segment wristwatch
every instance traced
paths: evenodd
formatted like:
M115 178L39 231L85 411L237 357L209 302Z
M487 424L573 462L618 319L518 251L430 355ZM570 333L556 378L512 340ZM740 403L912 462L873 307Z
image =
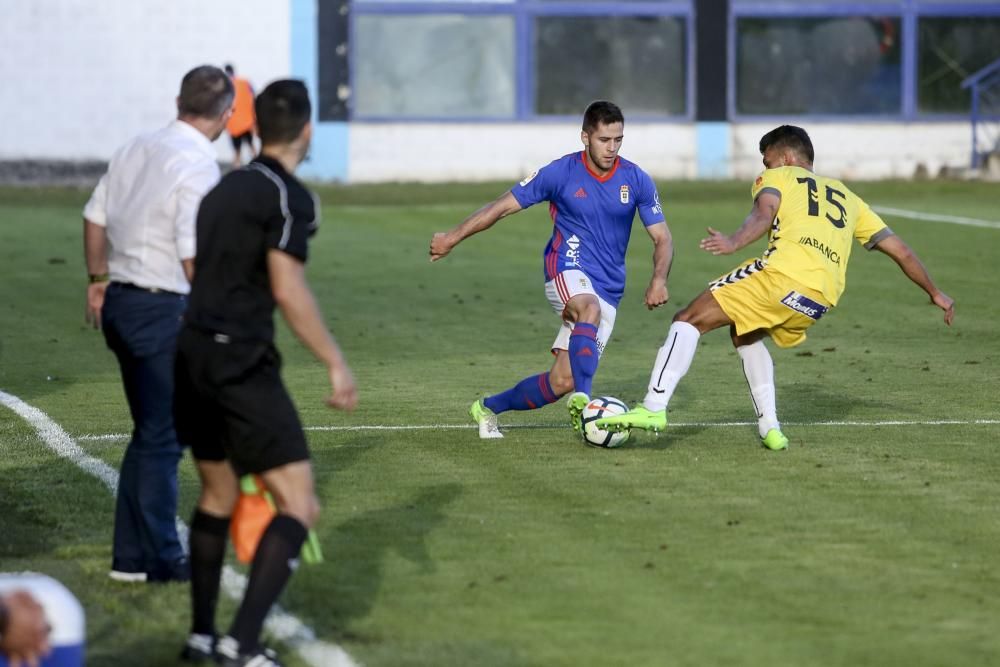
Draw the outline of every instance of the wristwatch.
M110 278L109 273L104 273L100 274L89 274L89 283L91 284L105 282L109 281Z

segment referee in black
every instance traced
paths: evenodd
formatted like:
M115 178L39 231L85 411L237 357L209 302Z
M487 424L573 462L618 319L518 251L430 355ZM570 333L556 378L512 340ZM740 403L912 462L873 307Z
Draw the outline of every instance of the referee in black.
M180 442L190 446L203 485L190 529L190 546L193 623L182 657L195 662L214 658L224 665L280 666L273 653L258 643L264 619L295 569L300 549L319 513L306 441L294 406L280 378L280 357L274 345L273 313L276 305L297 337L327 366L332 392L326 402L332 407L351 411L358 403L354 378L333 337L326 328L304 274L309 238L317 229L317 199L291 174L307 153L312 133L311 107L306 86L297 80L279 80L269 85L256 99L255 108L262 147L259 157L245 167L230 173L204 197L197 219L197 252L190 301L178 342L176 369L175 419ZM253 560L247 590L227 636L217 639L214 619L230 519L238 494L238 475L260 473L279 510L264 533Z

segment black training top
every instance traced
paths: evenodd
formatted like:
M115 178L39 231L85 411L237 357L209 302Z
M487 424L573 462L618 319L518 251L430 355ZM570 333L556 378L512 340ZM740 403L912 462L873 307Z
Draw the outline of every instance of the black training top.
M275 160L261 156L243 168L230 172L203 199L197 216L197 238L194 279L185 320L194 328L227 335L235 339L274 340L273 314L275 303L272 295L266 256L271 248L280 250L304 262L307 258L308 240L318 226L318 204L311 192Z

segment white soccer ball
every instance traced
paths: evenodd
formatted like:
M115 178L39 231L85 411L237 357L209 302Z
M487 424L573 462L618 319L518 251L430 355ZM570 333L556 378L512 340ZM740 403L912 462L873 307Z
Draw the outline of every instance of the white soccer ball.
M596 421L603 418L622 414L628 410L628 406L619 399L612 397L597 397L590 400L582 412L581 417L583 429L583 436L586 443L590 445L607 448L619 447L627 441L630 436L630 430L617 432L604 430L597 427Z

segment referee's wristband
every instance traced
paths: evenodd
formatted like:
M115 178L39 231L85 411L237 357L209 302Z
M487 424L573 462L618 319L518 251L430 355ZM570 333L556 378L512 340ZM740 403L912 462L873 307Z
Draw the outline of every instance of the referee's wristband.
M109 273L104 273L100 274L89 274L89 283L91 284L104 282L108 282L110 279Z

